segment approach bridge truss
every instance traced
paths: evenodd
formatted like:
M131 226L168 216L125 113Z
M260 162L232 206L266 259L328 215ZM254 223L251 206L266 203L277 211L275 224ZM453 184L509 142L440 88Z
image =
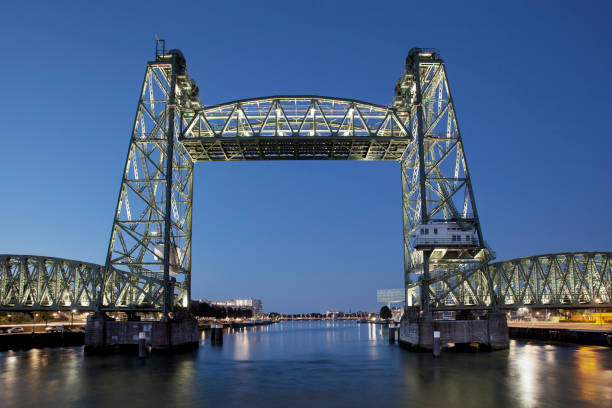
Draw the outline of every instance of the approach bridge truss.
M66 311L125 310L156 311L163 295L162 282L153 278L114 269L105 271L105 266L74 260L31 255L0 255L0 310L17 311Z
M437 277L430 283L429 290L431 307L438 310L473 309L489 309L495 306L500 309L516 309L521 307L538 308L587 308L612 307L612 252L572 252L532 256L488 264ZM407 290L407 296L412 297L411 302L418 303L420 290L419 285L410 285ZM489 276L493 285L494 298L491 297L489 289Z

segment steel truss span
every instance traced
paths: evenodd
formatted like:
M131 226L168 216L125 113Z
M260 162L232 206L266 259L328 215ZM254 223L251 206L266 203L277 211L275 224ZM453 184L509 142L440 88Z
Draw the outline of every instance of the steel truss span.
M319 96L273 96L264 98L241 100L202 109L192 118L179 140L185 147L194 161L273 160L400 160L413 139L395 109L359 101Z
M50 257L27 255L0 255L0 310L20 311L71 310L85 311L104 310L124 310L135 309L144 311L151 310L158 310L163 292L163 281L112 269L104 273L104 266L80 261ZM99 296L101 292L105 296L101 303ZM100 290L104 278L104 289Z
M431 307L438 309L465 309L492 308L492 303L488 288L488 276L492 280L496 306L501 309L515 309L520 307L547 308L608 307L612 306L612 252L576 252L541 255L504 261L461 271L456 273L438 277L432 281L429 287ZM414 301L418 301L418 285L412 285L408 290L408 295Z

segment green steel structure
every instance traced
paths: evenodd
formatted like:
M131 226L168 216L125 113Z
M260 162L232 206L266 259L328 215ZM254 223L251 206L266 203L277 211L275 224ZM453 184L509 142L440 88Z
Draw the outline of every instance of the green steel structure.
M580 302L584 286L544 282L541 293L533 285L533 275L524 275L525 266L518 268L486 266L494 256L483 238L459 128L444 63L436 50L415 48L408 53L403 74L396 83L393 103L383 106L356 100L317 96L274 96L242 100L206 107L200 101L197 83L187 74L185 57L178 49L166 52L164 43L159 41L155 60L147 63L133 126L104 267L76 261L24 255L0 255L0 309L152 310L167 313L177 306L187 307L191 296L191 252L193 185L193 164L200 161L291 160L382 160L399 162L401 168L405 277L409 304L418 305L426 318L431 318L431 307L497 307L497 301L505 305L511 297L516 304L526 301L529 293L541 302L551 296L554 304L563 304L566 294L572 303ZM602 303L610 303L609 255L604 254L606 265L578 257L580 282L601 282L597 290ZM523 279L529 289L524 293L518 289ZM591 285L588 299L598 299Z
M430 306L436 310L473 309L488 309L495 305L500 309L515 309L520 307L541 308L563 308L608 307L612 306L612 252L574 252L531 256L493 263L463 270L453 274L441 275L432 280L429 287ZM419 285L410 285L407 289L407 296L413 298L417 303L420 290ZM489 278L492 282L494 298L489 290Z
M481 229L460 132L444 64L436 50L412 49L406 59L404 73L396 84L393 105L404 123L411 131L412 143L400 161L402 175L404 234L405 283L408 287L416 275L420 279L420 307L426 319L431 318L429 292L428 287L431 279L458 272L474 264L486 264L493 254L486 248ZM417 247L419 226L431 226L432 231L451 223L461 230L473 230L476 235L469 244L463 245L456 242L437 239L422 247Z
M0 310L26 311L65 310L93 311L98 309L107 310L158 310L152 306L157 302L158 295L152 297L147 294L152 292L151 287L160 288L160 283L156 279L110 268L105 275L105 266L79 261L50 257L30 255L0 255ZM98 301L103 277L106 279L103 302Z
M190 296L191 250L191 221L193 177L193 161L182 144L177 141L185 127L200 108L197 85L186 73L186 62L180 51L163 52L157 52L156 60L147 64L138 104L120 189L106 261L104 285L100 287L100 307L104 308L110 303L105 294L113 289L114 282L109 281L110 270L120 270L158 283L145 287L135 286L129 289L142 294L152 301L149 307L167 312L171 311L175 302L187 307Z

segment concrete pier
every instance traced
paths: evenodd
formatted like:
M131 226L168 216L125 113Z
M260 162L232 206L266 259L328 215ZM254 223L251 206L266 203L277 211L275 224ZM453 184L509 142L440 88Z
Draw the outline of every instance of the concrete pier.
M491 313L481 320L433 320L427 321L417 317L406 317L400 322L399 342L400 346L412 349L432 350L434 341L434 331L440 332L440 344L452 343L457 344L469 344L474 343L492 350L509 348L509 336L505 313Z
M165 321L116 321L102 312L98 312L88 317L85 336L85 352L109 352L133 349L135 353L138 351L139 337L144 335L145 341L145 346L153 351L165 351L170 352L176 350L197 348L199 344L199 335L197 322L194 318L187 314Z

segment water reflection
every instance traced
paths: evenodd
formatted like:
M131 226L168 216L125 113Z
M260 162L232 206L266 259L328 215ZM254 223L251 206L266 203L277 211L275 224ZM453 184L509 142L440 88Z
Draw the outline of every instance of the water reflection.
M348 406L352 408L377 406L514 407L612 406L612 351L604 348L557 346L513 341L509 350L489 353L444 352L439 359L433 359L430 353L411 353L389 344L382 325L347 322L288 322L269 326L225 330L223 346L212 346L203 332L200 350L174 355L153 355L144 360L130 355L83 356L82 348L48 349L0 353L1 406L23 407L55 405L65 407L116 407L125 405L182 407L216 405L227 407L260 406L323 407Z
M241 329L233 334L234 339L232 343L233 351L233 355L236 360L250 360L250 354L249 343L250 335L255 333L248 333L246 327Z
M537 406L536 404L539 399L539 392L541 392L541 386L537 380L541 375L540 371L542 367L543 363L540 359L542 348L541 346L526 345L518 346L515 341L509 352L510 362L508 375L510 380L510 384L514 390L514 394L519 398L522 406L527 407Z
M380 334L378 330L379 325L377 325L373 323L369 323L367 324L368 330L368 338L372 343L376 344L378 340Z
M551 364L555 362L555 357L556 353L554 352L555 350L555 346L551 345L544 345L544 349L547 363L549 363Z
M576 374L576 383L580 390L582 399L590 401L597 400L602 400L602 406L612 406L612 394L610 391L605 395L598 395L601 389L602 384L612 384L612 367L608 366L607 369L602 364L608 360L602 360L601 355L601 348L597 347L591 347L581 346L574 352L575 363L577 367Z

